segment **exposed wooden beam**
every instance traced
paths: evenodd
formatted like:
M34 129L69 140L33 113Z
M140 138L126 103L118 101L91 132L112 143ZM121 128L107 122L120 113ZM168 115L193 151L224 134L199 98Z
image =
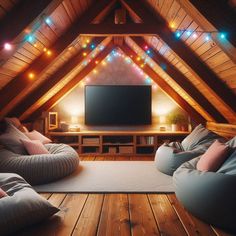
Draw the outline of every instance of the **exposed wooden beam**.
M201 81L206 86L210 89L212 93L228 110L230 114L235 115L236 111L236 107L233 101L235 101L236 97L232 90L230 90L227 86L207 65L186 45L180 40L176 38L174 33L170 30L165 20L160 16L150 10L142 1L130 0L120 0L124 6L129 12L129 9L134 9L139 16L143 19L144 23L148 22L152 22L152 24L157 26L156 29L156 34L160 36L170 47L188 66L188 67L192 69L192 72L196 74Z
M83 55L84 51L82 50L81 50L62 66L53 74L45 81L40 85L33 91L26 96L18 105L18 106L13 109L9 114L9 116L14 117L14 116L19 117L26 111L43 96L66 76L78 66L85 58ZM97 45L101 43L104 38L98 38L91 41L96 45ZM86 52L88 54L94 50L92 49L87 47Z
M11 42L22 33L26 27L31 25L37 21L39 16L43 14L46 16L51 14L62 1L63 0L41 0L36 2L31 0L25 0L23 1L19 1L19 3L15 5L15 6L0 22L0 27L1 31L0 38L0 45L3 45L5 41L6 42Z
M232 138L236 136L236 125L230 124L219 123L211 122L207 122L207 128L223 136L228 138Z
M146 74L156 82L165 93L169 96L193 118L196 122L203 123L205 122L205 119L194 109L173 89L170 85L155 72L152 68L147 65L143 68L141 68ZM137 54L128 46L124 44L124 45L120 47L122 51L126 54L130 56L132 55L132 58L134 58L138 57L138 54ZM140 63L135 60L133 62L140 67Z
M1 109L0 114L0 120L6 115L25 97L33 82L27 78L27 74L31 71L37 72L38 81L41 74L42 75L50 65L49 61L46 58L44 54L39 57L32 63L30 67L6 85L0 92L0 105ZM91 8L82 15L61 37L57 39L52 48L49 49L54 52L50 58L51 62L55 59L59 57L63 51L67 48L67 46L71 43L77 38L80 33L80 29L86 24L90 23L96 18L98 21L97 15L103 16L108 13L115 4L116 0L102 0L93 4Z
M36 26L41 22L55 10L62 1L63 0L47 0L37 1L37 5L33 0L26 0L18 2L15 6L0 22L0 27L1 31L0 38L0 61L5 61L9 58L15 54L15 53L22 45L25 41L25 29L31 29L35 30ZM9 42L15 46L9 51L2 50L5 42Z
M165 65L165 71L169 76L173 78L176 83L199 104L212 118L214 120L218 122L227 122L227 121L224 117L207 99L203 94L199 92L199 91L182 73L168 61L165 57L158 53L153 50L152 53L152 60L158 64L159 65ZM143 38L139 37L133 37L131 38L142 50L147 43Z
M233 16L232 13L226 13L232 11L227 7L227 11L224 11L225 5L223 8L218 6L227 4L227 2L223 0L209 0L205 1L193 0L188 1L184 0L177 0L181 6L194 20L203 30L208 31L215 31L219 30L228 33L226 39L222 42L218 35L212 34L211 36L216 44L228 55L230 59L236 63L236 48L235 44L236 36L235 28L236 22L236 14L235 11Z
M105 48L105 49L98 54L94 59L92 59L90 63L85 67L68 83L57 93L52 97L45 103L40 107L28 116L23 119L29 120L33 120L41 116L42 112L48 110L54 106L64 97L76 86L77 86L79 82L91 72L97 66L95 62L97 61L101 61L114 49L112 41Z
M235 29L236 25L236 14L235 9L232 8L227 1L223 0L216 0L218 1L212 0L203 1L201 0L189 0L205 18L220 31L226 32L227 34L227 38L236 48L236 33Z
M156 29L157 25L150 24L144 23L145 24L139 23L130 23L122 24L106 23L103 23L99 24L91 24L83 25L85 26L81 29L81 33L82 35L91 36L132 36L149 35L156 35Z

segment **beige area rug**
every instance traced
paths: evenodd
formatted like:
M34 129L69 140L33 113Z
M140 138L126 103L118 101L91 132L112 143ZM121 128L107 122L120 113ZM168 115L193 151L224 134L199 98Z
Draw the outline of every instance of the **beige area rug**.
M156 193L167 193L174 192L174 189L172 181L172 177L159 172L152 161L81 161L78 171L67 177L55 182L43 185L34 186L35 190L39 192L55 192L78 193L82 192L93 193Z

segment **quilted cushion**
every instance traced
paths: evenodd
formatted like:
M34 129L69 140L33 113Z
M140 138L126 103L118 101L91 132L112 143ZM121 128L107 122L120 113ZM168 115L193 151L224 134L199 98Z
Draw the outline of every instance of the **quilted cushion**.
M14 233L23 228L39 222L46 218L47 218L59 211L59 209L50 204L50 203L34 191L33 189L23 178L16 174L6 173L0 173L0 186L6 191L9 196L0 199L0 229L1 235L6 235Z

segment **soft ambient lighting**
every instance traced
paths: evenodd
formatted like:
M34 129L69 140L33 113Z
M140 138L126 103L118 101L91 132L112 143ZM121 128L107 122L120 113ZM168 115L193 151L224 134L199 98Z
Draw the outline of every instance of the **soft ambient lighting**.
M4 45L4 49L9 51L10 50L12 49L12 45L8 43L5 43Z
M30 79L34 79L35 78L35 74L31 72L31 73L28 74L28 78Z
M78 122L78 117L76 116L71 116L71 123L73 124L77 124Z
M49 50L46 52L48 56L51 56L52 52Z

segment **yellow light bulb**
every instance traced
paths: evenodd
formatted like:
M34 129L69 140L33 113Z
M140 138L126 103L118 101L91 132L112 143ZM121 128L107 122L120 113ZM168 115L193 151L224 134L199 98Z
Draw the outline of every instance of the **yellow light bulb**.
M48 56L51 56L52 52L49 50L46 52Z
M47 48L45 46L43 50L45 53L47 50Z
M34 73L30 72L28 75L29 80L30 79L34 79L35 75Z
M85 52L84 51L83 56L87 56L87 53Z

